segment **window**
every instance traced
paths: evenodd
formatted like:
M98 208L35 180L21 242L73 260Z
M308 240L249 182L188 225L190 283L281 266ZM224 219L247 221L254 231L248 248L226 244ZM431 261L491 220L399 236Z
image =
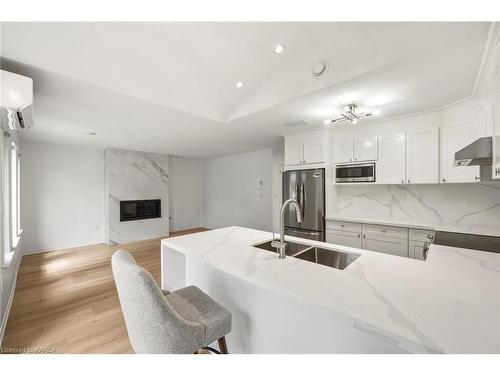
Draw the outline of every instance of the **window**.
M16 145L13 141L11 144L11 155L10 159L11 163L10 168L10 180L11 184L10 188L11 192L10 198L11 218L11 248L14 249L17 245L21 234L20 217L20 156Z

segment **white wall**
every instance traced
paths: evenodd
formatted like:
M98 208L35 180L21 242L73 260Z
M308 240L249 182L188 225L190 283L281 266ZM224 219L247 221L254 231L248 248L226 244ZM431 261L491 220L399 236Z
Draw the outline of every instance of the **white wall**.
M21 246L24 252L36 252L49 249L61 249L103 242L104 152L100 150L40 142L23 142L21 161L21 215L23 230Z
M264 230L272 230L273 192L273 149L268 149L259 151L239 154L223 157L204 160L203 181L203 202L204 226L208 228L216 228L233 225L237 225Z
M202 204L203 184L203 160L199 159L194 159L172 156L170 156L170 200L169 204L170 226L171 231L200 227L203 222Z

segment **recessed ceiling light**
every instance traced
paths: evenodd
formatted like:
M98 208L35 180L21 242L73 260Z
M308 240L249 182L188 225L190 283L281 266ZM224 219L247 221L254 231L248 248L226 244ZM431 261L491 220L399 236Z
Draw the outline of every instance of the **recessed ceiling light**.
M331 120L327 119L325 119L324 122L325 125L327 125L331 124Z
M88 131L88 130L84 132L85 135L89 135L94 136L96 135L96 132Z
M351 120L352 125L353 124L355 124L359 121L355 118Z
M377 116L381 114L382 113L380 109L377 109L375 110L371 113L375 116Z
M277 54L281 54L284 50L284 46L280 44L279 44L275 46L274 51Z
M237 81L239 82L236 82L235 86L238 88L242 88L244 84L243 83L242 81Z

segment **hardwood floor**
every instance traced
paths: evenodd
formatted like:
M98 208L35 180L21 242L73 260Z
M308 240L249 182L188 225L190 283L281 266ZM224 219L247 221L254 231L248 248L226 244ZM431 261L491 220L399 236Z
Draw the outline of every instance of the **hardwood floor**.
M111 268L111 256L116 249L123 249L132 253L138 263L150 272L160 284L160 238L121 245L109 246L102 244L71 249L24 256L20 266L15 294L2 345L3 348L28 348L45 347L58 353L132 353L116 290ZM207 230L202 227L188 230L170 233L172 237Z

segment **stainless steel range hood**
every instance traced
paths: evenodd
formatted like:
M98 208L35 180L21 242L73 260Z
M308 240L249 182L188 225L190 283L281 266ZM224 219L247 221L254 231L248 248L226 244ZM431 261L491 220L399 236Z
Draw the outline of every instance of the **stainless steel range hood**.
M454 166L464 166L487 165L492 165L492 136L488 137L483 137L478 139L455 153L455 157Z

